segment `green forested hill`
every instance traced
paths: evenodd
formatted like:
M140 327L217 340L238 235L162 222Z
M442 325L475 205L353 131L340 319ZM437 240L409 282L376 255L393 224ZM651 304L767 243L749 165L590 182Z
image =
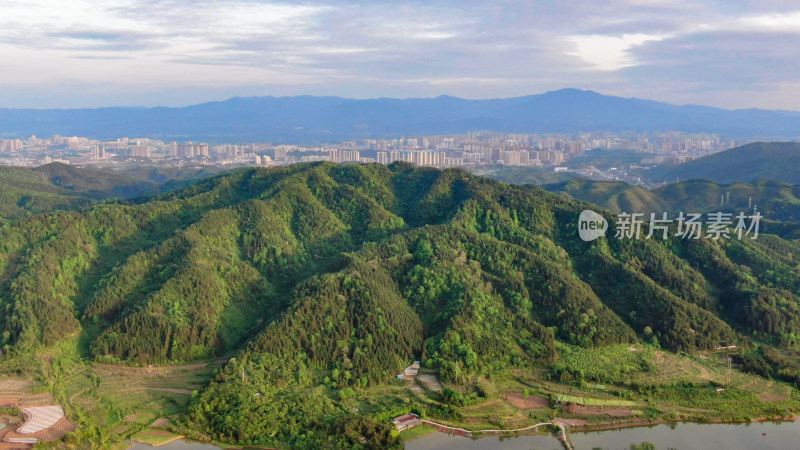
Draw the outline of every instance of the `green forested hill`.
M755 206L765 218L762 230L769 233L795 238L800 237L800 186L777 181L763 180L754 183L736 182L728 184L722 184L706 179L695 179L672 183L650 190L618 181L596 181L579 178L575 178L569 181L542 186L548 190L554 192L563 192L574 198L594 203L616 212L658 213L668 212L674 215L681 211L705 213L721 211L736 215L740 212L750 213Z
M118 197L126 198L159 192L159 187L155 182L139 180L128 176L98 170L77 168L59 163L52 163L31 169L20 167L0 166L0 221L11 220L43 212L74 210L102 199Z
M30 170L39 175L53 185L63 188L69 191L80 193L97 198L110 198L114 197L129 198L158 192L156 183L109 171L96 169L80 168L61 163L49 163Z
M560 360L560 348L595 348L644 342L671 352L697 353L734 342L746 348L753 342L789 351L800 345L795 324L800 323L797 243L771 236L758 240L581 241L577 234L577 215L590 205L531 186L508 185L453 169L442 171L396 163L390 166L316 163L269 169L250 168L210 178L145 202L99 204L84 212L63 212L21 219L0 229L0 341L6 360L18 360L75 341L84 357L100 362L146 365L233 356L206 388L195 394L178 426L198 436L246 444L317 447L324 442L396 446L382 415L356 412L346 399L358 394L374 404L369 392L386 385L413 360L421 360L442 382L480 391L469 398L490 396L481 380L509 370L551 367ZM799 372L790 356L753 354L748 367L794 383ZM559 379L603 378L561 365ZM428 413L439 418L458 417L452 408L431 405Z
M619 181L599 181L582 178L573 178L564 182L542 185L544 189L553 192L563 192L574 198L593 203L616 212L653 212L666 210L671 211L671 205L667 205L664 200L654 192L642 187Z
M759 142L731 149L681 164L673 166L664 165L643 172L643 176L649 180L656 182L671 182L693 178L705 178L721 183L731 183L739 181L751 182L764 179L776 180L794 184L800 184L800 143L788 142Z
M68 210L89 204L93 201L81 195L55 185L39 174L29 169L13 167L0 166L0 221L14 219L52 210Z
M138 167L120 170L80 168L60 163L51 163L33 168L0 166L0 220L12 220L34 214L56 211L72 211L101 200L116 198L131 198L167 192L182 188L197 180L210 176L220 170L216 168L194 167L177 168L165 167Z

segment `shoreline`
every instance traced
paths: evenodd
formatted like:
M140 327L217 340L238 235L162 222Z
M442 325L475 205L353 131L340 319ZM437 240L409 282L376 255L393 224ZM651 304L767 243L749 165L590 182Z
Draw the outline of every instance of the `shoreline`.
M623 423L601 423L577 427L571 426L566 427L569 433L586 433L648 427L663 425L686 423L716 425L727 424L741 424L771 422L792 422L800 420L800 414L796 414L788 418L761 417L747 421L739 420L720 420L722 419L704 421L690 420L657 420L653 421L641 420L634 420ZM130 441L154 447L159 447L183 439L209 444L216 445L223 449L239 449L243 447L235 444L223 444L218 442L193 439L183 436L178 436L168 441L157 445L132 439ZM490 437L496 438L522 436L542 436L546 434L526 432L492 433L488 434L475 431L479 434L468 437L462 436L466 439L478 439ZM453 434L441 431L432 426L420 425L431 428L431 432L421 436L403 441L410 442L425 438L435 433ZM268 449L271 447L255 447Z
M789 418L783 417L779 418L771 417L760 417L749 420L727 420L723 419L693 420L656 420L650 421L646 419L634 420L616 424L612 423L605 423L589 424L577 427L569 427L571 431L576 433L587 432L612 431L622 429L635 428L684 423L717 425L730 424L741 424L771 422L794 422L800 419L800 414L794 414Z
M130 438L131 442L137 443L139 444L148 445L155 448L156 447L160 447L185 438L187 437L183 435L178 435L164 442L158 444L154 444L136 439Z
M647 427L651 427L659 425L664 425L685 423L714 425L759 423L768 422L794 422L800 419L800 414L795 414L789 418L760 417L748 421L740 420L728 420L720 419L703 421L695 420L659 420L649 421L645 419L628 421L624 423L598 423L593 425L573 426L567 426L568 433L585 433L607 431ZM542 435L532 433L522 432L516 433L509 431L509 433L488 434L480 433L476 435L472 435L469 439L479 439L487 437L505 437ZM433 432L449 434L434 428ZM410 441L426 437L430 434L417 438L409 440Z
M272 450L276 450L276 447L265 447L246 445L242 445L223 443L217 441L197 439L182 435L163 443L157 445L132 439L128 439L132 442L156 448L181 440L184 440L188 442L197 442L197 443L213 445L224 450L236 450L245 448L252 449Z

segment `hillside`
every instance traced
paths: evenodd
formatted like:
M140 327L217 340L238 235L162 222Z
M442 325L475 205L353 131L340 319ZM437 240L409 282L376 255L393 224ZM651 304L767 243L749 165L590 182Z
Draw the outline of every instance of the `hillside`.
M560 172L556 172L549 168L530 166L476 166L478 167L468 169L473 173L500 181L505 183L514 184L531 184L540 185L555 184L569 180L576 177L575 173Z
M55 134L87 136L101 138L121 136L146 136L163 139L222 141L250 141L265 140L274 142L315 143L369 137L387 137L411 134L446 134L485 130L504 132L573 132L583 130L600 130L675 131L720 133L730 136L770 135L775 136L795 136L800 125L800 113L787 111L745 110L729 110L691 105L680 106L652 101L603 95L596 92L573 89L564 89L536 95L503 99L471 100L449 97L397 99L385 98L360 100L335 97L263 97L237 98L179 108L112 108L61 110L26 110L0 109L0 120L7 135Z
M33 214L56 210L66 210L78 208L91 203L91 199L87 199L80 195L55 185L39 174L29 169L0 166L0 223L6 220L11 220Z
M104 170L80 168L61 163L51 163L31 169L35 173L39 174L50 183L61 188L90 197L101 199L118 197L123 198L129 198L159 192L156 183L140 180L126 175Z
M614 384L625 395L640 402L649 382L632 385L633 374L654 374L657 367L633 354L627 367L589 366L577 356L589 348L601 352L644 346L660 355L699 354L736 342L742 349L736 367L776 379L787 393L774 405L735 389L702 407L725 419L737 414L788 414L795 406L792 384L800 380L800 368L793 353L799 345L794 326L800 320L797 243L770 236L757 240L581 241L577 235L577 217L583 209L597 207L531 186L509 185L453 169L442 171L396 163L390 166L313 163L270 169L250 168L205 179L186 188L144 202L99 204L83 212L65 212L21 219L0 229L0 339L5 357L0 370L35 373L34 355L46 355L43 372L66 403L86 392L99 393L103 382L72 388L88 378L69 374L94 370L87 363L157 365L233 356L203 388L191 396L185 414L173 417L175 429L194 436L251 445L285 445L308 448L374 442L374 448L397 447L386 420L412 408L438 420L463 421L469 412L461 406L495 402L503 385L523 377L550 393L589 381ZM82 438L102 442L118 435L123 415L112 400L101 417L75 402ZM397 384L396 375L414 360L421 360L425 370L447 388L416 394ZM709 378L690 384L666 384L664 389L686 396L682 404L654 389L652 395L681 410L709 393Z
M615 212L650 212L673 211L672 206L653 191L635 185L631 185L621 181L597 181L576 177L563 182L543 185L544 189L553 192L563 192L574 198L596 204Z
M194 168L177 168L137 167L121 170L80 168L60 163L52 163L33 168L0 166L0 223L36 214L57 211L70 211L80 209L98 201L118 198L125 199L173 191L185 187L199 179L210 176L219 171L200 167Z
M200 165L196 166L186 165L178 167L170 166L157 166L135 165L131 167L116 168L112 169L117 173L121 173L128 177L160 184L171 182L187 182L193 180L197 180L211 176L227 170L216 166ZM161 192L165 192L163 188Z
M0 166L0 222L44 212L74 210L88 205L99 200L118 197L125 198L158 192L160 188L156 183L139 180L123 175L98 170L77 168L59 163L52 163L31 169L20 167Z
M672 182L679 180L702 178L708 179L721 183L732 183L738 181L752 182L763 179L775 180L793 184L800 184L800 143L782 142L775 142L765 143L761 142L747 145L728 150L675 166L663 166L652 169L643 173L644 177L655 182Z
M622 182L598 181L575 178L565 182L542 185L551 192L562 192L574 198L596 204L615 212L660 213L667 212L675 215L681 212L704 213L723 212L735 215L741 212L751 212L754 205L764 217L761 230L766 233L776 234L791 238L800 238L800 186L776 181L761 180L754 183L735 182L730 184L721 184L705 179L688 180L669 184L650 190Z

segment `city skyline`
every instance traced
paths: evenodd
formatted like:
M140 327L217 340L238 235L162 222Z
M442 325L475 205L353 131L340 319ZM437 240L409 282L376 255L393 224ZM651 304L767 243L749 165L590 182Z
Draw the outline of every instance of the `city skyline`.
M68 108L114 106L183 106L239 96L335 95L349 98L458 96L464 98L506 98L570 87L600 91L607 94L651 99L676 104L701 104L729 109L750 108L797 110L800 103L800 75L791 51L800 44L800 10L790 2L682 2L617 0L604 3L575 2L557 7L539 1L468 2L394 2L324 1L281 3L260 1L188 2L106 0L102 2L41 0L33 2L4 2L4 20L0 18L0 56L16 68L0 74L0 108Z

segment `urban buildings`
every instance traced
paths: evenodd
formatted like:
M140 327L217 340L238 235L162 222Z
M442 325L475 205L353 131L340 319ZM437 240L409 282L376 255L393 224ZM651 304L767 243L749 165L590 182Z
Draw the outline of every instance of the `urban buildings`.
M751 142L757 139L727 139L716 134L671 132L649 133L600 131L564 134L508 134L484 131L457 135L412 136L388 139L366 139L313 146L284 144L250 143L166 142L154 139L121 137L113 140L96 140L83 137L53 136L49 138L30 137L0 140L0 164L27 165L32 166L55 160L73 164L111 166L118 164L146 164L176 166L192 163L223 166L250 165L278 165L299 162L328 161L336 163L373 163L386 164L402 161L421 166L445 167L514 166L538 166L564 170L563 165L589 150L614 150L641 153L640 165L675 164Z

